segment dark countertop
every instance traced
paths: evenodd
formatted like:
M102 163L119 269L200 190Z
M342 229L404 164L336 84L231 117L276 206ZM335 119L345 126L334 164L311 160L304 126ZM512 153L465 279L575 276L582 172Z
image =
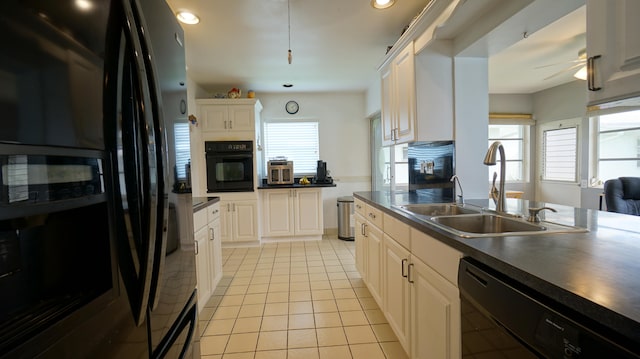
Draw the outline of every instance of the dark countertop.
M582 233L562 233L528 236L517 235L501 237L465 238L450 234L398 209L394 209L391 205L433 202L428 199L410 192L357 192L353 195L452 247L546 296L582 316L589 326L608 333L612 331L622 336L622 345L640 353L640 217L516 199L507 199L507 212L526 214L529 207L551 206L559 212L543 211L543 220L585 228L589 231ZM491 199L466 200L466 206L476 207L495 208Z
M215 203L220 201L220 197L192 197L193 207L193 211L194 213L207 207Z
M291 184L273 185L263 184L258 187L259 190L268 189L276 189L307 188L313 188L332 187L336 187L336 183L327 184L313 183L306 185L301 185L298 183L293 183L295 184Z

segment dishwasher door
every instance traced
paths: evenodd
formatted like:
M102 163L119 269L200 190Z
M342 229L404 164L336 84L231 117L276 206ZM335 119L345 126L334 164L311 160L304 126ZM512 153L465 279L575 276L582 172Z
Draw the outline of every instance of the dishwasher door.
M580 324L568 309L563 309L549 299L494 270L468 257L460 260L458 279L461 301L462 346L463 358L640 358L638 354L633 353L598 333L594 323Z

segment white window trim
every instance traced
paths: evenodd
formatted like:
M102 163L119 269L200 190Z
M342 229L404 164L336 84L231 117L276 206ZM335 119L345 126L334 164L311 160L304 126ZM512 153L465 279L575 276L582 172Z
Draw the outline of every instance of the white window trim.
M265 134L267 124L272 123L303 123L301 122L317 123L318 129L318 159L321 159L321 151L320 147L321 143L320 137L321 129L321 121L316 118L275 118L265 119L261 131L262 144L265 148L263 149L264 153L264 157L262 165L265 173L266 173L267 163L270 160L266 154L266 149L267 143ZM317 173L315 171L311 172L297 172L294 165L294 176L313 176Z
M506 183L527 183L531 182L531 158L530 154L531 144L531 126L535 124L534 120L518 119L513 119L499 118L501 119L491 118L488 125L519 125L523 126L522 151L522 180L519 181L507 180ZM489 141L501 140L501 138L488 138ZM516 162L514 161L506 161L509 162Z

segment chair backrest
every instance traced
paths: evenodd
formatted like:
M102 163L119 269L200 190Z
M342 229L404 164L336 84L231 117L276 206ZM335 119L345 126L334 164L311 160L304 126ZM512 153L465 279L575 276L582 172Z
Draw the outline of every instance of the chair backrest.
M635 215L640 216L640 177L622 177L615 179L607 180L604 185L604 189L607 211Z

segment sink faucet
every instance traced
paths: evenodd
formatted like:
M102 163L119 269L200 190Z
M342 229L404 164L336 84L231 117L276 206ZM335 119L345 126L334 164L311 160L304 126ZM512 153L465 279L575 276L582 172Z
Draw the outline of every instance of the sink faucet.
M456 196L455 202L457 203L464 204L464 199L462 186L459 178L457 175L453 175L450 180L452 183L453 181L454 189L454 194L455 192L455 185L456 181L460 190L460 194Z
M496 211L504 213L505 212L505 178L506 172L505 168L506 162L506 158L503 146L500 141L496 141L491 144L485 156L483 163L489 166L495 165L496 163L497 151L500 155L500 180L499 189L497 195Z
M548 207L542 207L540 208L529 208L529 217L528 215L527 221L537 223L541 222L541 220L538 214L543 210L549 210L553 212L557 212L554 208Z

